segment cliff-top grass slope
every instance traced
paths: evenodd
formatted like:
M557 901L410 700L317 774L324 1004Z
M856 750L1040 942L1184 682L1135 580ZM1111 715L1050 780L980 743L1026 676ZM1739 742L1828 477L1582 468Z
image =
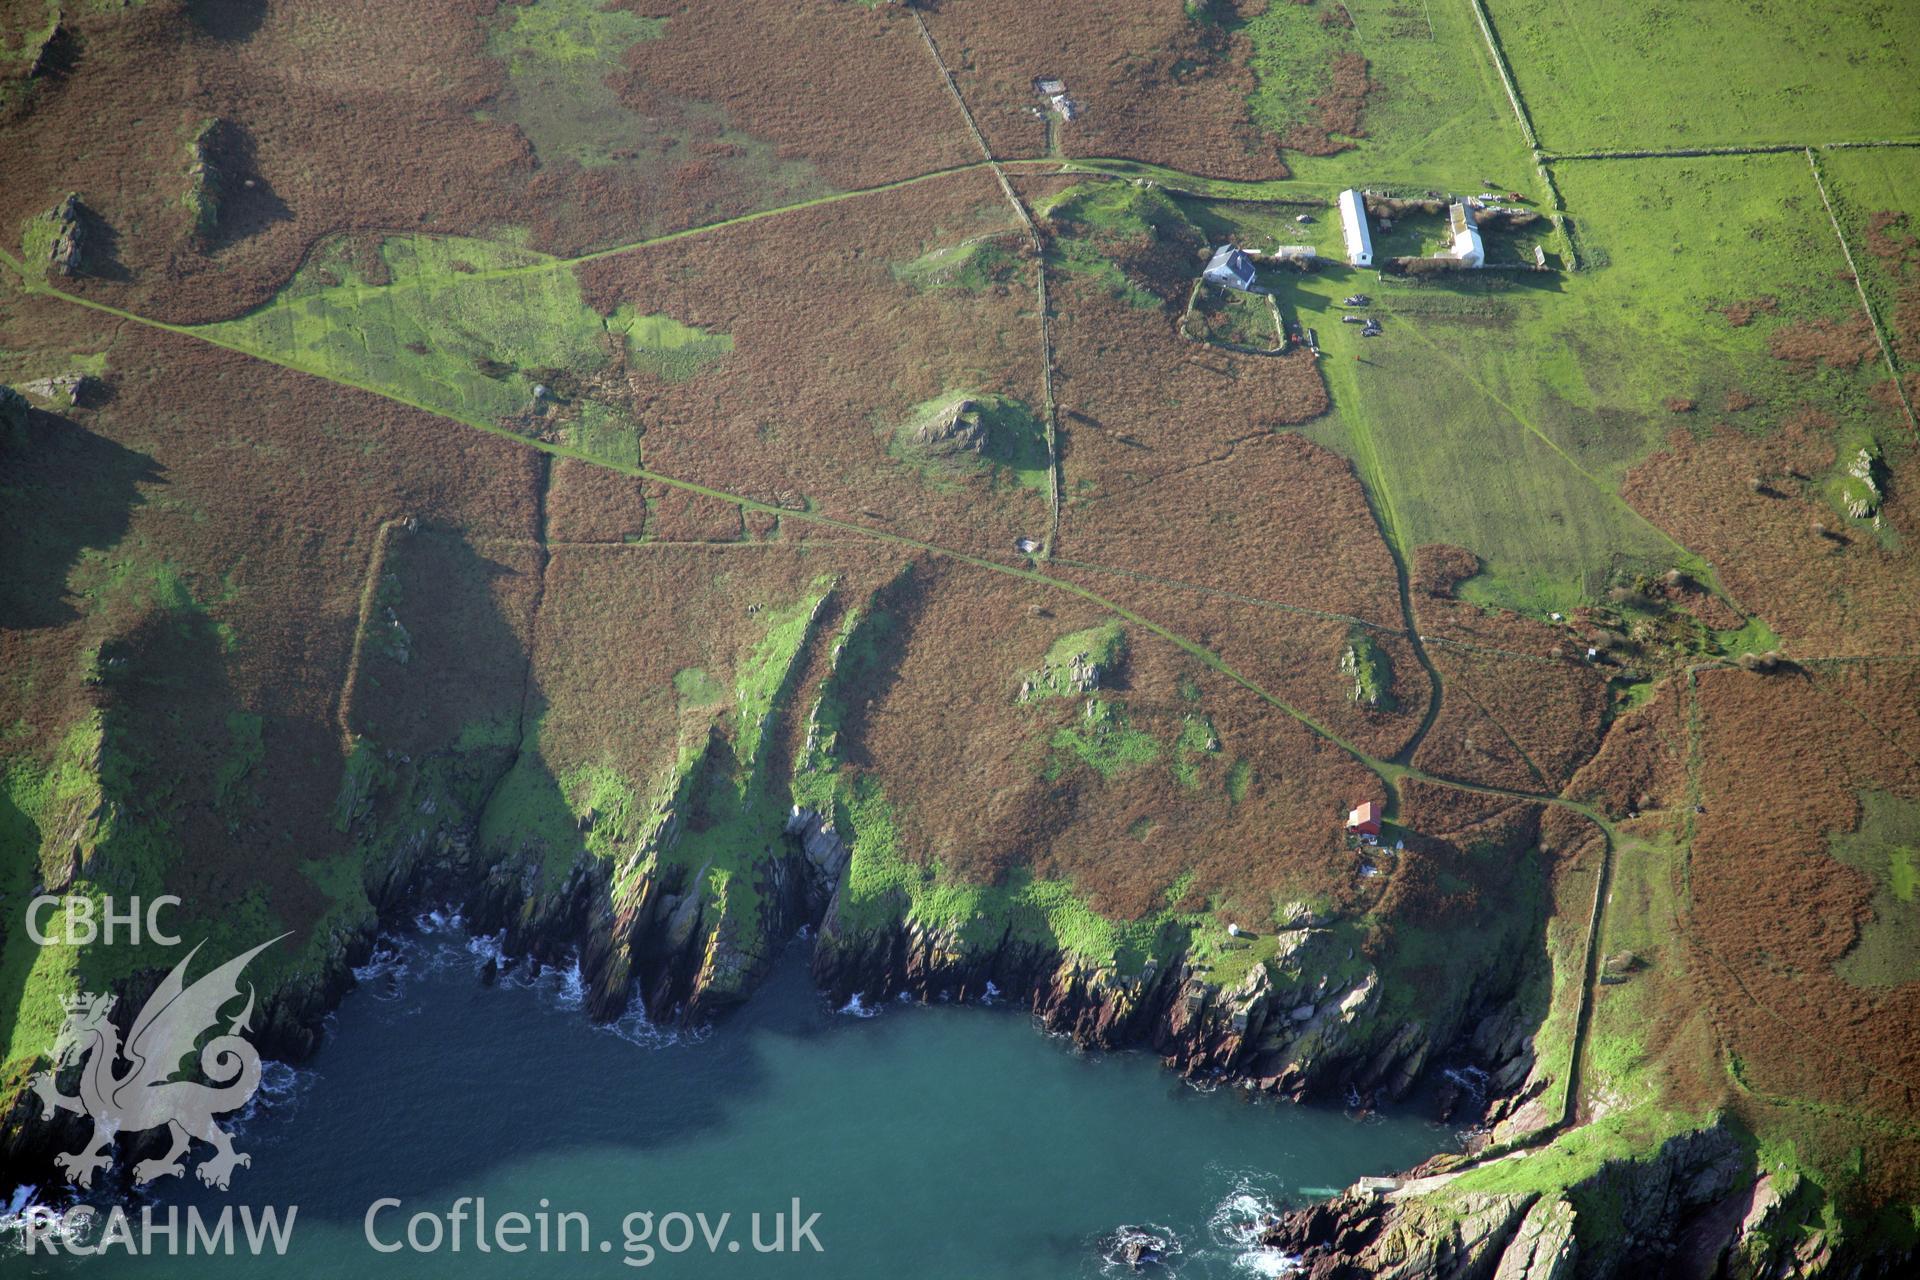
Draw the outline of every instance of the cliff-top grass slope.
M1443 1066L1487 1072L1486 1128L1391 1200L1353 1193L1273 1228L1316 1266L1513 1275L1898 1273L1916 1251L1916 992L1916 353L1920 351L1920 108L1903 5L1549 6L1514 0L1117 4L480 3L248 5L8 5L0 52L0 978L0 1162L37 1181L59 1136L28 1089L77 990L144 994L172 962L162 945L32 943L29 899L177 894L181 932L225 954L288 932L258 967L263 1045L299 1057L381 928L445 901L518 960L580 965L590 1015L701 1023L743 1000L803 926L830 997L1010 998L1087 1045L1148 1045L1186 1075L1289 1096L1394 1104ZM1435 269L1443 198L1488 193L1486 270ZM1206 255L1224 241L1260 251L1257 298L1195 297ZM1381 270L1349 269L1333 193L1364 186ZM1377 843L1345 831L1351 806L1383 806ZM1304 272L1265 256L1285 244L1325 255Z

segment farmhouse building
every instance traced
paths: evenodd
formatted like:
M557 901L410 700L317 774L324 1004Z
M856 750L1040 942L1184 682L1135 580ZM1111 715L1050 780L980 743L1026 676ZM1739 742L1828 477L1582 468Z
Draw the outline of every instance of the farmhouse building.
M1246 254L1234 245L1226 244L1216 249L1202 275L1207 282L1242 292L1251 292L1255 289L1256 276L1253 264Z
M1460 262L1463 266L1474 268L1482 267L1485 259L1484 246L1473 211L1463 201L1451 205L1449 216L1450 229L1452 238L1449 256Z
M1365 837L1377 837L1381 831L1382 807L1378 802L1369 800L1363 802L1352 809L1347 818L1346 827L1349 832Z
M1349 264L1356 267L1368 267L1372 265L1372 251L1370 235L1366 220L1365 199L1357 189L1349 189L1341 192L1338 198L1338 205L1342 220Z

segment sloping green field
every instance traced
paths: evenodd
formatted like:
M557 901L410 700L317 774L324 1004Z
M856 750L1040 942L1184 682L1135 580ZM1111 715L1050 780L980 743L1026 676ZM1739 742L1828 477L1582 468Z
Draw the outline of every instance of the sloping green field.
M1566 0L1485 0L1497 33L1544 147L1550 150L1647 149L1912 137L1920 127L1920 8L1904 0L1832 0L1812 5L1780 0L1690 0L1673 6L1614 0L1576 4Z

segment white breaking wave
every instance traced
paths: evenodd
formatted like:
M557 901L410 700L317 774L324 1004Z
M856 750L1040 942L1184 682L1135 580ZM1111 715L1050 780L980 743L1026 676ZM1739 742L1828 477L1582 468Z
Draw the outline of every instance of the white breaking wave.
M57 1208L41 1198L39 1187L32 1185L20 1185L10 1194L5 1209L0 1211L0 1256L24 1250L26 1228L31 1217L48 1221L54 1238L63 1241L79 1241L81 1230L91 1218L84 1214L79 1221L69 1222L67 1215L72 1206Z
M262 1060L259 1086L244 1108L234 1117L233 1125L236 1131L243 1130L262 1114L283 1118L297 1110L319 1076L312 1068L300 1068L276 1060Z
M556 995L556 1001L560 1008L573 1010L583 1007L587 993L578 953L573 953L567 968L560 971L560 987Z
M839 1014L863 1019L875 1017L880 1013L880 1009L867 1006L859 993L855 993L843 1006L836 1011Z
M463 917L457 909L450 907L435 908L416 915L414 922L416 928L423 934L432 934L461 931L464 927Z
M1259 1277L1284 1277L1301 1273L1305 1269L1298 1259L1282 1250L1258 1244L1262 1230L1276 1214L1274 1192L1269 1191L1266 1178L1254 1172L1234 1174L1231 1190L1216 1206L1208 1221L1209 1232L1215 1246L1228 1255L1236 1272Z
M407 940L383 935L375 940L373 952L365 963L352 969L353 977L360 988L376 999L387 1001L398 1000L403 993L404 982L413 971L409 962L414 949Z

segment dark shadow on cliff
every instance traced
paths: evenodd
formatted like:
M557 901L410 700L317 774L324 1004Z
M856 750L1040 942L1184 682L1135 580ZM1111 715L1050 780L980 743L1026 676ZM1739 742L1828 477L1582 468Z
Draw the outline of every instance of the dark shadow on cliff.
M6 497L0 528L0 628L29 629L61 625L80 616L65 585L71 569L85 551L111 548L127 533L131 509L143 503L142 486L162 483L162 469L151 456L126 448L58 414L32 410L22 434L0 442L0 490Z
M25 934L25 917L29 900L38 884L39 827L17 806L10 788L0 788L0 1028L14 1028L39 948ZM26 1095L12 1115L0 1114L0 1163L10 1162L27 1123L39 1117L39 1101Z
M75 857L64 872L120 897L176 895L182 903L159 922L182 940L178 946L155 945L143 936L137 948L124 938L79 951L75 969L83 991L121 991L120 1009L130 1018L153 983L204 939L208 951L195 963L223 960L279 932L268 918L288 877L229 825L251 806L263 722L238 719L240 707L227 673L228 635L208 614L187 600L155 604L98 649L93 678L101 741L90 763L98 780L99 804L92 814L74 815L85 860ZM130 956L137 956L142 973L127 981ZM269 914L239 910L250 899Z
M916 562L875 594L870 608L854 629L834 677L833 692L842 705L842 715L837 750L843 762L858 769L870 768L873 763L865 742L872 710L882 703L897 681L904 656L903 641L928 584L923 580L935 570L925 562Z

